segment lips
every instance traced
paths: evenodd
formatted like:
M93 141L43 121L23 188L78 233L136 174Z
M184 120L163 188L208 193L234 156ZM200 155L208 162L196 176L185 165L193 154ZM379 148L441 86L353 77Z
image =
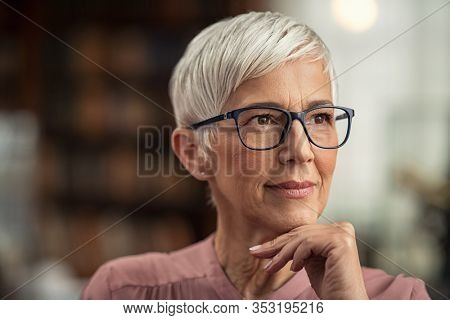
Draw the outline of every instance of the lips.
M299 181L292 180L274 184L266 185L268 190L276 194L276 195L290 199L301 199L306 197L313 193L315 184L316 183L306 180Z
M287 189L302 189L310 187L316 185L312 182L307 180L300 181L296 181L293 180L289 181L288 181L277 184L268 185L268 187L278 188Z

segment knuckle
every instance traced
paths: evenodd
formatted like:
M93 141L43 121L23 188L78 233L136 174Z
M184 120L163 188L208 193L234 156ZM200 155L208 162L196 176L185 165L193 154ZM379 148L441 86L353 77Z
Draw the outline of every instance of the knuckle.
M291 233L295 235L296 234L305 227L303 226L299 226L301 227L297 227L289 231L289 233Z
M350 233L353 234L355 233L355 229L353 225L349 222L341 222L340 225L341 228Z
M289 238L293 238L297 236L298 235L298 231L294 229L295 230L292 230L287 233L287 237Z
M269 245L272 246L276 246L277 242L277 238L270 240Z
M311 237L307 237L302 241L304 242L302 242L305 247L308 247L312 245L313 243L313 241Z
M338 242L344 247L347 248L352 248L355 244L355 238L347 233L343 233L339 238Z
M342 227L344 227L346 229L351 230L355 230L355 227L349 222L345 221L343 222L342 223Z
M353 247L354 243L354 238L350 236L347 236L343 238L343 244L347 247Z

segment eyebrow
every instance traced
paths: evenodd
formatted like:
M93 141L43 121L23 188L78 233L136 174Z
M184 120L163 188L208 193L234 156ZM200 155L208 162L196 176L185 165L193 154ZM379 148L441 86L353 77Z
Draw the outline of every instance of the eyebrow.
M313 101L309 101L306 105L306 108L302 110L304 111L310 109L316 106L323 105L333 105L332 101L328 100L311 100ZM277 107L285 109L287 109L286 106L283 105L279 103L272 101L267 101L265 102L257 102L246 105L245 107L257 105L268 105Z
M316 106L323 105L333 105L332 101L328 100L313 100L308 102L306 108L303 110L307 110Z

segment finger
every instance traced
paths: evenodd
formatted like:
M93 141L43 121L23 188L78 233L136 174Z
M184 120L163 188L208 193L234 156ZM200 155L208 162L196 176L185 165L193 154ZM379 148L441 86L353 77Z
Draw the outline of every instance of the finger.
M284 234L272 240L256 246L249 248L249 252L253 255L260 258L270 258L277 254L286 244L289 240L293 238L293 234Z
M326 225L316 224L311 225L304 225L293 229L288 232L277 237L272 240L256 246L249 248L250 253L255 256L262 258L268 258L272 257L279 252L284 245L289 242L293 238L297 238L306 232L314 232L314 230L322 229L326 227Z
M311 258L316 257L320 257L328 259L336 247L337 238L335 235L323 234L325 233L318 234L310 233L304 238L300 241L293 255L293 262L291 268L292 271L298 271L305 267Z
M328 258L330 252L334 246L333 239L329 234L325 233L308 233L299 243L293 255L293 260L291 268L292 271L298 271L305 267L308 262L311 258L316 256L326 258Z
M294 254L299 244L300 240L301 239L294 239L283 247L272 259L265 267L265 270L269 272L276 272L283 268L288 262L288 261L292 260Z
M355 229L353 225L351 223L347 222L340 222L336 224L336 228L337 227L345 232L350 236L355 237Z
M293 261L291 266L291 270L295 272L299 271L305 266L305 262L312 254L311 250L307 249L304 243L300 243L295 252L294 251Z
M261 248L257 247L257 248L254 247L250 248L249 252L254 256L258 258L271 258L275 256L282 248L281 246L272 246L274 247Z

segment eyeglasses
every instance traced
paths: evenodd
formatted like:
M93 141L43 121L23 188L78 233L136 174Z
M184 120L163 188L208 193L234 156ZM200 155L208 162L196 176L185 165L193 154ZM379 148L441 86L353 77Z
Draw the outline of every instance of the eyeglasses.
M269 150L277 147L283 144L290 131L294 120L299 120L303 127L309 142L320 148L327 149L335 149L341 147L348 139L350 133L351 121L355 113L353 109L337 106L321 105L313 107L301 112L290 112L284 109L268 104L258 104L235 110L192 124L189 128L194 129L228 119L234 119L240 140L245 147L252 150Z

